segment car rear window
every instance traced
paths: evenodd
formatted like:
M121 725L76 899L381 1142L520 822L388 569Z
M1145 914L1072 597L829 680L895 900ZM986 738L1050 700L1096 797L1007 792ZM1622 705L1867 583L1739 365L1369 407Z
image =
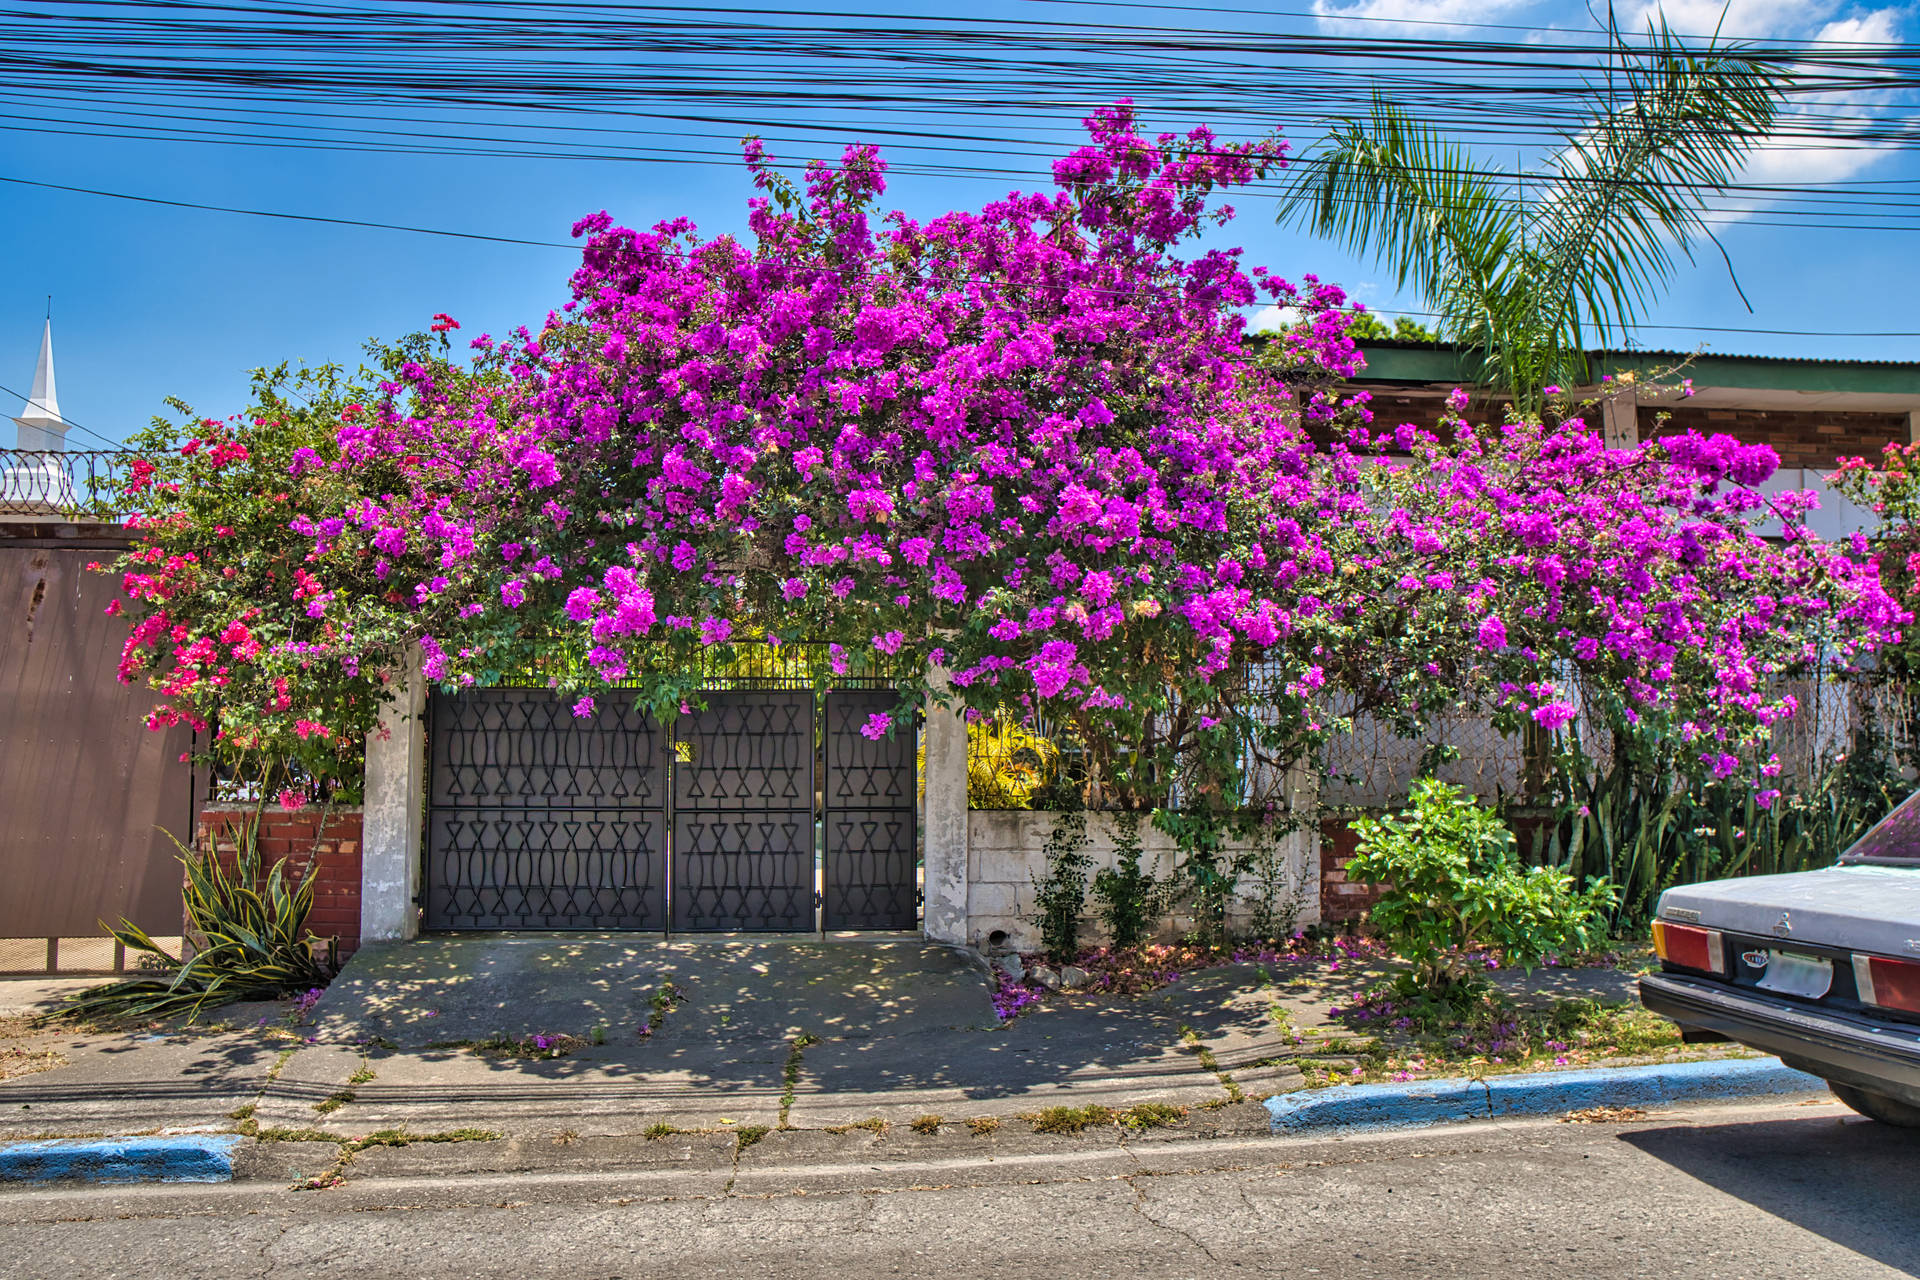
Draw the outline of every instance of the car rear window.
M1841 864L1856 863L1881 864L1885 863L1920 864L1920 792L1916 792L1898 806L1841 855Z

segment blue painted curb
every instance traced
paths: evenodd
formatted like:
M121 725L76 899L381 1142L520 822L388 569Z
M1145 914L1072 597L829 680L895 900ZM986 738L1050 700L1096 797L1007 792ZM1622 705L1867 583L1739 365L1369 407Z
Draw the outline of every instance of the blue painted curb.
M1600 1106L1621 1107L1684 1101L1823 1092L1827 1084L1817 1077L1788 1068L1775 1058L1711 1060L1633 1067L1591 1069L1495 1076L1480 1082L1455 1078L1405 1083L1349 1085L1277 1095L1267 1100L1274 1133L1351 1132L1423 1127L1480 1118L1558 1113Z
M77 1140L41 1140L0 1145L0 1182L74 1180L97 1183L166 1182L225 1182L233 1178L233 1152L243 1138L229 1134Z

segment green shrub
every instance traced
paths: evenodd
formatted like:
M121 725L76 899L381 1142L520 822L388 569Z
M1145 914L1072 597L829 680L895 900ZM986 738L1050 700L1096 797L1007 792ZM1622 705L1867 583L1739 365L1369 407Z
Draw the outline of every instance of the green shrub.
M1083 851L1087 841L1085 812L1069 812L1059 814L1044 848L1047 870L1044 878L1034 876L1036 919L1048 958L1057 964L1071 963L1078 955L1078 929L1085 907L1091 858Z
M1470 796L1433 778L1415 781L1406 814L1352 823L1361 840L1345 871L1351 881L1386 886L1368 917L1396 952L1415 965L1415 981L1429 993L1446 993L1468 980L1470 951L1496 949L1506 962L1530 968L1548 953L1586 947L1599 935L1601 923L1615 896L1611 884L1596 877L1582 891L1565 872L1543 867L1522 868L1511 835L1495 814Z
M1094 878L1092 892L1099 905L1098 912L1109 933L1111 946L1117 949L1130 948L1146 940L1153 922L1156 882L1152 874L1141 868L1142 848L1139 813L1127 811L1115 814L1116 842L1116 866L1100 870Z
M163 1017L186 1013L190 1020L206 1009L245 999L267 999L326 986L338 969L333 943L324 962L313 955L307 925L315 894L312 874L290 885L283 860L261 877L256 820L228 828L234 847L234 868L230 872L213 849L203 852L187 848L171 835L186 871L183 898L189 935L204 940L198 949L178 957L166 952L143 930L127 920L109 931L127 950L153 962L152 975L126 979L84 991L59 1010L59 1015L83 1017Z

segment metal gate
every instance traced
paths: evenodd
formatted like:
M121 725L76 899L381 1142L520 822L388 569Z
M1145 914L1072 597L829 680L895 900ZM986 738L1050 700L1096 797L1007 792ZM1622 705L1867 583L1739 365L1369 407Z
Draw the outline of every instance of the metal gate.
M813 719L814 701L811 692L725 692L705 695L709 706L681 719L677 727L674 773L673 920L676 931L807 931L814 927Z
M489 688L432 697L425 926L434 930L569 929L800 932L816 929L912 929L918 914L917 768L913 734L875 741L859 733L870 715L896 707L892 691L830 692L818 703L812 690L733 690L704 693L705 707L680 716L669 736L645 713L605 696L592 717L575 720L567 702L545 688Z
M829 930L912 929L917 920L917 753L911 732L870 740L861 731L871 715L893 711L898 695L883 691L835 692L827 694L824 738L825 778L823 805L824 846L831 852L824 860L823 928Z
M651 715L608 697L590 718L576 719L567 704L546 689L494 688L433 696L430 726L430 768L425 923L428 929L664 929L667 921L665 876L667 752L663 736Z

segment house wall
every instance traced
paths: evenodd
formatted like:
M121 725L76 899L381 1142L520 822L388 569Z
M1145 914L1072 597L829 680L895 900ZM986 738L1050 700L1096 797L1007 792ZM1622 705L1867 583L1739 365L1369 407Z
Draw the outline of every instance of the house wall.
M1888 443L1908 444L1910 432L1909 414L1701 407L1685 405L1644 404L1638 409L1641 439L1689 431L1705 434L1724 433L1749 444L1767 444L1774 448L1784 468L1805 468L1821 474L1834 470L1838 458L1860 456L1877 460ZM1670 416L1656 432L1657 416L1664 411Z
M258 844L263 872L285 859L289 876L298 878L311 870L315 877L315 897L308 927L317 938L336 937L342 959L359 948L361 938L362 816L361 809L308 807L292 810L272 805L257 812L260 824ZM201 813L197 831L198 846L206 849L211 838L227 866L233 866L234 845L229 829L255 819L254 806L218 807L210 805Z
M1028 952L1041 946L1035 915L1035 879L1046 875L1045 848L1058 816L1045 811L975 810L968 813L968 865L966 943L981 947L993 946L996 931L1007 935L1001 945ZM1284 888L1276 901L1283 917L1290 908L1296 926L1320 920L1319 864L1320 844L1317 831L1307 830L1280 835L1273 843ZM1116 832L1112 814L1087 814L1087 853L1092 859L1088 884L1100 869L1115 866ZM1143 868L1161 880L1173 876L1177 853L1171 837L1143 822L1140 831ZM1081 932L1082 941L1095 946L1108 940L1089 902L1089 911ZM1243 927L1252 920L1251 886L1243 885L1243 897L1231 910L1232 922ZM1163 935L1176 936L1193 927L1191 916L1176 914L1162 923ZM1255 842L1230 842L1229 851L1253 851Z

